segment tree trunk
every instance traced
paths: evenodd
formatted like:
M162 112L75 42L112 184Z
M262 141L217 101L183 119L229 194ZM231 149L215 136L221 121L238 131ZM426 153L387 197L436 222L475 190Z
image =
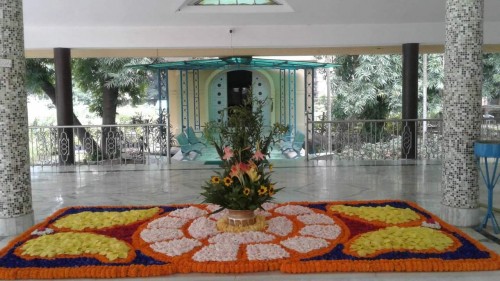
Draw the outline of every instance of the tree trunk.
M119 91L118 89L113 87L109 88L104 86L103 90L102 107L103 111L102 122L103 125L116 125L116 114ZM104 147L103 151L105 159L110 159L114 158L118 155L120 147L119 148L120 139L119 132L117 132L115 128L104 127L102 133L102 140L101 147Z
M80 128L76 130L77 136L85 151L90 154L94 153L98 153L99 149L98 145L91 134L84 128ZM41 86L46 95L50 98L53 104L56 105L56 99L55 88L53 84L48 81L43 81ZM77 126L81 126L82 125L78 118L73 113L73 124Z

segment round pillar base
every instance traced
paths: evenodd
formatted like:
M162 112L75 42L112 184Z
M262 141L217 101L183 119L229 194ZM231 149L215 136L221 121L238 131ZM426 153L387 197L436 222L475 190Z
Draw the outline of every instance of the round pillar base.
M34 225L34 213L33 212L19 217L11 218L0 218L0 236L12 236L20 234L26 230Z
M462 227L469 227L476 226L480 224L481 212L479 208L472 208L474 209L466 208L458 208L450 207L445 205L441 205L441 213L440 218L452 225Z

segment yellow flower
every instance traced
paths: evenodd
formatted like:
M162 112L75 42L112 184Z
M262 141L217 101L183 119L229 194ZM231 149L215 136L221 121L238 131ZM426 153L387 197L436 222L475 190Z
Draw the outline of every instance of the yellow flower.
M256 165L252 163L250 167L251 168L247 170L246 173L249 177L252 182L255 182L259 180L261 176L262 175L258 174L258 169Z
M274 196L275 195L275 191L274 186L272 183L269 188L269 194L270 196Z
M397 224L404 223L412 221L419 220L420 216L414 211L408 208L398 208L387 205L374 207L366 206L356 207L358 206L336 205L331 207L331 211L342 213L347 215L352 216L358 217L370 221L379 221L384 222L390 224Z
M273 171L273 166L271 163L269 166L269 171L273 172L271 171Z
M393 226L370 232L364 233L352 241L349 250L354 252L361 257L372 255L379 251L389 250L390 251L403 251L416 252L423 251L444 252L454 245L454 241L443 232L438 230L418 226L416 227L401 227Z
M243 193L245 196L249 196L251 191L249 188L245 187L243 190Z
M261 185L258 191L258 195L261 196L265 195L267 193L268 189L266 186Z
M211 178L211 182L214 184L219 184L220 182L220 177L216 176L212 176Z
M120 226L127 225L142 220L149 219L161 211L158 207L142 210L134 210L118 212L107 211L105 212L94 212L86 211L75 214L68 215L58 220L53 224L57 228L68 228L73 230L96 229L101 229L109 227Z
M223 181L224 181L224 185L228 187L233 183L233 180L229 177L225 177Z
M63 232L50 235L45 235L29 240L21 246L22 253L33 257L52 258L62 255L68 255L77 257L84 254L100 255L111 261L118 259L125 259L131 250L127 243L118 239L98 234L88 233L83 233Z

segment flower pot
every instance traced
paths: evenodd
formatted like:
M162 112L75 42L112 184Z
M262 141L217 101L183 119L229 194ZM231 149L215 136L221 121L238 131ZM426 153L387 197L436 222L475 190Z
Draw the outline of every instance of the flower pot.
M228 209L228 224L232 226L248 226L252 225L256 223L256 216L253 210L236 210Z

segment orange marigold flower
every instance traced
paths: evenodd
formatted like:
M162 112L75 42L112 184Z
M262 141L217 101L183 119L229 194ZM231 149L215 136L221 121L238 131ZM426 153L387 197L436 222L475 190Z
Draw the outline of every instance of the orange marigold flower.
M211 182L214 184L219 184L220 182L220 177L216 176L212 176L211 178Z
M243 190L243 193L245 196L249 196L251 191L249 188L245 187Z
M268 188L265 186L261 185L258 191L258 195L261 196L265 195L268 191Z
M224 185L228 187L229 186L233 183L233 180L229 177L225 177L223 181L224 181Z

